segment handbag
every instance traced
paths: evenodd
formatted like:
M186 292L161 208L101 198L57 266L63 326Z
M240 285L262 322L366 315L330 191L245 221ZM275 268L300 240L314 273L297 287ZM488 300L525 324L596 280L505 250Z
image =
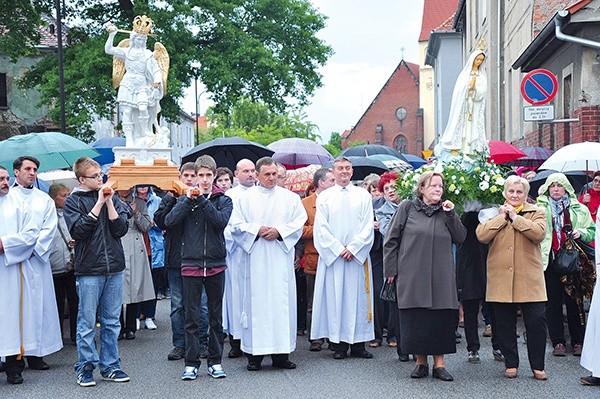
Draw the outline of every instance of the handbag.
M396 284L395 280L391 283L388 282L387 278L386 278L383 286L380 293L380 297L383 301L390 302L396 302L397 300L396 289Z
M569 234L561 247L557 252L552 263L554 270L560 275L571 275L579 273L581 269L580 268L579 257L580 253L573 238Z

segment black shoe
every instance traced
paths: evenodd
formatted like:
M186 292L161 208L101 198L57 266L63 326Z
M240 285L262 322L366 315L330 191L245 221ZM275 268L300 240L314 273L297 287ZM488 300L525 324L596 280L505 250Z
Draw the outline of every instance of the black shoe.
M600 378L596 377L594 377L590 375L591 376L581 377L580 379L580 383L583 385L596 386L600 386Z
M344 359L347 357L347 352L343 351L335 351L333 358L337 360Z
M34 360L29 359L31 358L27 358L28 366L30 369L37 370L49 370L49 365L41 358L37 358Z
M427 364L423 365L416 365L412 372L410 376L412 378L422 378L427 377L429 373Z
M373 354L364 349L360 351L351 351L351 356L355 357L368 359L373 358Z
M272 365L273 368L286 369L294 369L298 366L297 365L289 360L284 360L286 361L278 362L274 362Z
M242 353L241 349L236 349L234 348L230 350L228 354L228 358L238 358L242 356L243 356L243 351Z
M10 384L21 384L23 383L23 379L21 373L19 372L13 372L11 373L7 373L7 382Z
M128 332L125 332L124 336L126 340L131 340L135 339L135 332L131 331L126 331Z
M438 368L434 368L432 373L432 377L435 378L439 379L443 381L453 381L453 378L451 374L447 372L446 368L444 367L440 367Z
M400 362L408 362L410 359L408 354L402 354L398 356Z
M250 371L257 371L262 369L262 367L260 363L253 361L249 361L247 365L247 370Z
M185 356L185 350L182 348L178 347L174 347L169 353L167 357L168 360L173 361L183 359Z

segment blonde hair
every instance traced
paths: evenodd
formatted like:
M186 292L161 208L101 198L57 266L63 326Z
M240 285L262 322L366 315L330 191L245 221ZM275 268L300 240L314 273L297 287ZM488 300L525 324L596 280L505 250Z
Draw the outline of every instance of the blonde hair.
M505 180L503 194L504 198L506 198L506 192L508 187L515 184L520 184L522 185L525 192L525 196L527 196L529 192L530 188L530 185L528 180L522 177L515 175L511 175Z
M440 177L442 181L442 185L445 186L445 182L443 176L439 173L432 171L428 171L421 174L413 191L416 196L421 199L422 199L423 195L420 189L425 187L429 185L430 181L434 176L438 176Z
M91 167L100 167L98 162L88 157L81 157L74 162L73 169L77 179L85 176L85 172Z

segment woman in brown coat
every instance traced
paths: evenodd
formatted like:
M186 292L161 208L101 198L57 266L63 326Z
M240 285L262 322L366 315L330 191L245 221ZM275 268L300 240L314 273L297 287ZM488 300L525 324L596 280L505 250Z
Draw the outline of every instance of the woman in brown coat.
M519 362L516 329L517 305L521 307L527 333L527 346L530 365L536 379L546 380L547 376L544 370L546 333L545 304L547 298L541 256L541 243L545 237L546 223L544 210L526 202L530 184L526 179L516 176L509 176L505 182L504 189L505 204L494 210L481 210L480 217L481 224L476 229L477 238L484 244L490 244L487 262L487 284L486 299L494 308L496 326L494 331L505 359L504 377L517 378Z
M411 375L412 378L423 378L429 374L427 355L433 355L433 377L445 381L452 381L454 377L445 369L444 354L456 353L455 332L458 321L458 304L454 264L452 250L452 243L461 243L466 238L466 230L454 210L454 204L449 201L442 201L444 183L441 175L433 172L424 172L419 179L415 192L417 198L411 201L407 200L401 203L391 220L384 241L384 274L390 283L396 280L400 325L400 346L403 352L416 354L416 366Z

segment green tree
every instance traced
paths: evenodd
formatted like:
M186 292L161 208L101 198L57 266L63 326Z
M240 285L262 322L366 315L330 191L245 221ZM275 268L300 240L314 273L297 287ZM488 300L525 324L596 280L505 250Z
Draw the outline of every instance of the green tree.
M51 2L36 0L0 0L0 35L0 48L3 54L7 56L14 62L20 57L40 53L36 47L41 39L41 35L38 29L43 23L41 16L42 12L49 9Z
M149 48L158 40L168 49L171 59L167 95L161 102L163 116L172 119L177 117L179 109L177 102L183 95L183 90L197 77L212 94L216 112L227 116L241 96L263 103L271 110L282 113L290 109L290 103L306 105L309 97L322 83L317 68L325 64L333 50L315 35L324 27L325 18L306 0L168 0L164 1L100 0L74 0L65 11L67 21L84 21L70 24L69 44L65 49L65 84L68 132L83 139L88 139L94 134L90 129L91 114L108 117L114 108L116 92L111 89L112 58L102 52L107 35L104 25L111 21L120 28L129 29L134 16L146 14L153 19L157 36L148 40ZM43 104L55 104L59 98L57 56L52 54L28 72L22 82L23 87L37 87L43 94ZM44 3L34 12L49 11L48 4ZM128 38L125 33L116 40Z
M332 132L329 140L327 144L324 145L324 148L332 154L332 156L336 157L342 150L341 143L341 134L337 132Z

